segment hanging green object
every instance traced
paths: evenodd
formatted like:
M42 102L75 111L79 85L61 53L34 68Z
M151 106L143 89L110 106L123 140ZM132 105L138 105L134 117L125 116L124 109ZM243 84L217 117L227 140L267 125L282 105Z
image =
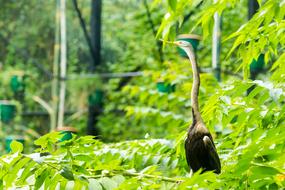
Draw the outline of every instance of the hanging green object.
M202 39L201 36L193 34L182 34L177 37L178 40L183 40L188 42L191 43L192 46L195 52L197 52L198 47L199 43L201 40ZM178 46L178 51L181 56L184 57L188 57L185 51L179 47Z
M63 136L60 140L61 142L64 141L72 139L72 132L70 131L61 131L61 134L63 134Z
M24 76L13 75L11 78L10 82L10 86L12 90L14 93L18 92L23 91L25 87L24 80Z
M11 150L11 147L10 146L13 140L14 140L23 144L24 146L25 141L26 140L22 137L9 136L5 138L5 149L8 154Z
M250 69L251 73L258 73L263 70L263 68L265 64L264 58L264 54L260 54L257 59L258 60L254 59L253 59L250 65Z
M170 93L175 91L175 85L172 85L168 83L162 82L158 82L156 86L158 91L164 93Z
M72 139L72 134L76 134L77 133L77 129L76 129L72 127L61 127L57 129L59 130L58 131L63 135L61 139L60 138L60 142L61 142Z
M5 123L8 123L15 117L16 107L13 103L12 105L9 101L3 100L5 101L0 101L0 113L1 121Z
M98 106L99 104L99 106L103 104L103 98L104 94L102 90L96 89L98 90L96 90L92 93L89 95L88 100L89 105L94 106Z

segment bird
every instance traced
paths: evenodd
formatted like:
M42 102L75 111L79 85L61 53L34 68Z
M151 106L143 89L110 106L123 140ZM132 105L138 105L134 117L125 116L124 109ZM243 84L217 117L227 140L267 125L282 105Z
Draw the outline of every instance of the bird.
M200 113L198 99L200 83L200 76L197 63L195 54L191 43L183 40L173 41L173 43L185 51L190 61L192 67L193 77L193 81L191 93L191 100L192 114L193 120L192 118L192 123L189 127L186 138L185 143L185 151L187 163L190 168L190 173L191 175L201 169L201 173L208 171L212 171L218 175L221 171L221 165L219 157L214 144L212 136L209 131L205 125Z

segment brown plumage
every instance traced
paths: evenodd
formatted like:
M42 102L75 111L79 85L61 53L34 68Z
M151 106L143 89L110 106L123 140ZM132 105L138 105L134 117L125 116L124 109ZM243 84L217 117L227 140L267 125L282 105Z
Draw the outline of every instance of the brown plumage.
M209 171L213 171L216 173L220 173L221 171L221 167L219 157L216 151L216 149L211 135L203 123L199 122L194 122L191 126L188 131L187 137L185 141L185 150L187 162L189 167L195 172L202 168L202 172Z
M181 40L174 42L174 43L184 50L187 54L191 63L192 67L193 77L193 82L191 94L191 99L193 120L192 125L189 127L185 144L185 149L186 157L188 165L192 170L194 172L198 171L201 167L202 172L209 171L213 171L218 174L221 172L221 167L220 160L218 155L214 144L213 139L209 131L206 127L199 111L198 97L200 84L200 78L197 64L195 56L192 45L188 42Z

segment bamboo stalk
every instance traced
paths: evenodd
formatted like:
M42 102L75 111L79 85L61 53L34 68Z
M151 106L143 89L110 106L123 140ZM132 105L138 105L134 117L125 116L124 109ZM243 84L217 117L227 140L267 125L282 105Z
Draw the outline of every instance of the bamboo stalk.
M64 79L65 79L66 75L66 66L67 62L66 57L66 16L65 12L66 8L66 0L60 0L60 45L60 51L61 49L60 56L60 79L61 77L60 83L59 102L58 122L57 128L58 127L63 127L64 123L64 113L65 97L66 83Z
M221 16L219 16L217 12L214 15L214 24L212 40L212 66L214 74L217 80L220 81L221 79L221 71L220 56L221 38ZM218 0L213 1L216 3L217 1Z
M51 123L50 132L55 130L57 124L58 104L58 82L59 62L59 54L60 48L59 50L60 44L60 26L59 28L60 22L60 1L58 0L56 0L56 7L55 26L55 35L54 54L53 70L52 89L51 87L52 95L52 108L53 112L50 119L51 121Z

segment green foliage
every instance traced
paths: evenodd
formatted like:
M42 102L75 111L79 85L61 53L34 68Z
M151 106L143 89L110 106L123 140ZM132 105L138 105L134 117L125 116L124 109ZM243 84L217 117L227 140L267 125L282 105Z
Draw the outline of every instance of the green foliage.
M1 158L1 179L5 187L20 187L22 188L31 186L36 189L42 186L46 189L54 189L59 183L62 188L68 187L75 188L91 186L93 188L97 186L106 189L112 189L116 187L129 185L129 183L140 183L138 185L145 183L149 184L150 180L141 179L145 175L149 178L157 177L159 179L160 176L152 175L160 172L155 170L160 164L162 170L163 167L176 168L178 161L176 157L170 157L174 155L173 145L170 141L162 140L146 140L125 142L114 144L103 144L95 140L91 137L86 136L75 140L66 141L61 143L57 143L57 149L50 155L44 156L40 156L40 152L29 155L21 154L18 150ZM49 134L40 138L37 142L40 147L41 154L45 153L47 148L45 141L48 139L60 139L60 134Z
M280 11L273 11L274 9L279 10L284 4L274 1L268 1L260 7L260 13L264 10L270 10L270 14L258 14L243 26L236 33L226 31L227 34L234 33L225 39L226 47L233 47L233 52L228 48L224 55L231 54L231 61L238 62L242 59L241 66L245 72L245 78L247 78L248 67L252 59L257 57L261 53L265 53L266 61L269 65L277 59L272 70L272 77L265 77L268 82L256 81L242 81L231 78L222 84L217 84L213 78L202 75L202 88L200 94L202 114L208 128L215 134L219 153L222 158L223 172L219 177L212 174L197 175L187 180L178 187L182 189L189 188L197 189L201 188L218 189L276 189L284 187L284 135L282 131L284 123L284 108L283 104L284 94L283 75L284 71L281 67L283 63L283 40L274 40L275 36L267 34L271 31L281 35L285 26L278 24L274 29L275 16L269 19L269 15L279 15ZM133 84L124 88L124 99L120 101L121 109L126 111L128 117L129 131L134 133L133 128L145 129L141 135L147 133L153 136L169 137L178 136L176 143L176 150L178 155L183 155L183 141L185 132L181 132L181 136L176 134L180 131L185 131L186 125L189 121L189 104L188 99L191 86L191 81L185 74L187 66L178 69L182 61L172 60L162 72L150 70L143 76L146 81L151 75L153 79L151 85L143 84ZM205 38L209 33L214 12L218 11L220 14L230 7L233 12L239 6L237 1L219 1L216 5L205 4L205 10L201 13L202 17L199 22L202 26ZM164 38L168 38L171 32L171 27L175 26L183 12L175 10L179 3L182 7L184 1L168 1L169 11L161 26L161 31ZM153 83L161 77L179 86L174 94L164 94L157 92ZM247 90L254 85L255 89L246 95ZM261 34L255 34L251 28L255 28ZM260 43L266 35L266 43ZM263 24L268 18L270 25ZM119 123L118 128L122 127L124 123ZM247 37L243 39L239 37L243 35ZM132 97L131 101L125 97ZM162 130L158 126L164 126ZM235 41L230 40L235 37ZM274 56L268 56L274 53ZM245 56L242 52L247 53ZM110 137L118 135L114 134Z
M245 78L248 78L249 74L249 65L253 59L256 59L261 53L265 53L265 62L277 60L274 68L281 68L282 61L276 58L282 58L284 43L283 32L284 34L284 16L285 14L283 10L285 6L282 1L269 0L263 3L259 1L261 7L251 20L240 26L238 30L227 37L224 41L235 38L234 44L231 44L231 48L228 52L228 57L234 53L238 55L239 60L243 60L240 64L239 68L243 68ZM196 26L192 25L191 28L194 28L200 25L203 30L203 37L207 38L211 32L213 23L213 16L216 12L221 15L230 7L232 9L236 9L240 3L240 1L232 0L226 0L222 1L217 1L217 3L209 4L204 3L205 8L201 13L200 19L198 21ZM162 34L163 39L167 39L171 30L171 27L175 26L175 21L179 21L184 13L179 10L174 11L172 10L166 14L163 20L158 35ZM177 6L192 5L196 1L182 0L177 1ZM170 3L168 6L171 7Z
M240 189L244 189L249 188L253 189L266 188L279 188L284 187L284 145L285 135L282 129L282 123L266 128L261 128L257 126L244 125L250 121L237 119L239 128L231 133L225 134L220 134L224 141L219 141L217 145L222 159L223 172L220 176L212 173L205 173L201 175L196 174L190 178L185 176L188 172L185 161L184 154L179 147L183 142L183 138L179 138L175 141L160 139L149 139L143 140L125 141L117 143L105 144L95 140L90 136L75 138L71 140L58 143L61 136L59 133L49 134L40 138L36 143L39 147L38 152L30 155L21 154L21 147L13 142L13 152L0 158L0 162L1 170L0 174L2 183L6 188L11 187L32 187L36 189L42 186L46 189L53 189L57 186L70 189L88 187L94 188L95 187L107 189L127 189L131 188L172 189L198 188L219 189L227 188ZM255 113L249 113L249 119ZM51 154L45 154L51 148ZM235 144L233 140L236 139Z

